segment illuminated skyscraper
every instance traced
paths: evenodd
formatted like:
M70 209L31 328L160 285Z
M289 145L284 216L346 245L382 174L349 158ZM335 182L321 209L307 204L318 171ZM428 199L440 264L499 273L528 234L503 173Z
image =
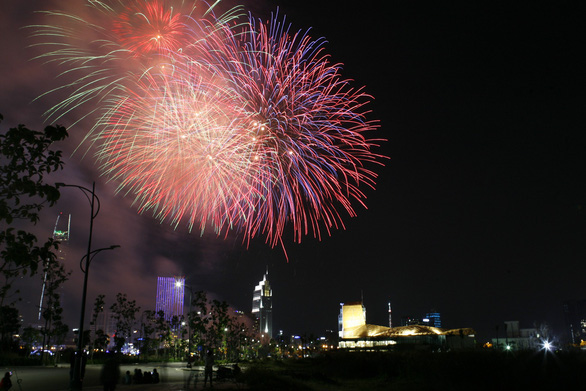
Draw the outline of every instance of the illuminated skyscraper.
M184 276L174 277L158 277L157 284L156 307L156 312L163 311L165 315L165 318L168 322L174 316L179 317L183 315L185 278Z
M68 248L71 222L71 214L64 216L62 212L60 212L56 219L52 237L54 240L59 241L59 246L57 254L57 258L61 264L64 264L66 257ZM43 305L45 298L45 291L47 287L48 279L52 277L48 275L46 266L43 279L43 283L40 297L38 319L40 320L42 315Z
M255 287L253 295L252 312L258 323L259 331L261 334L268 335L269 338L272 338L272 291L268 278L268 267L262 281Z

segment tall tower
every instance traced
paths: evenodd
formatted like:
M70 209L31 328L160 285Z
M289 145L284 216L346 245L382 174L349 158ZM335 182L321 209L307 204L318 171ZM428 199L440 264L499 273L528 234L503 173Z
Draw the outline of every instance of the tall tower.
M157 283L156 306L156 312L163 311L164 313L164 318L169 322L173 316L179 317L183 315L185 278L184 276L177 276L175 277L158 277Z
M391 303L389 300L388 305L388 314L389 324L389 328L392 328L392 316Z
M266 335L270 338L273 336L272 331L272 289L268 280L268 267L263 279L255 288L253 295L252 312L257 320L260 333Z
M55 240L60 242L57 257L60 262L64 263L67 254L70 232L71 214L68 214L66 218L61 211L56 219L52 237ZM48 275L46 270L43 279L42 289L41 292L39 306L38 320L41 319L46 286Z

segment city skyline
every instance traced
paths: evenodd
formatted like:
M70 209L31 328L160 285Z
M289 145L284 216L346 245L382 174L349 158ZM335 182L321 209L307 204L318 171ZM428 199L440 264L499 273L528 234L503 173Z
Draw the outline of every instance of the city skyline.
M94 248L122 245L119 249L98 254L92 262L88 288L88 304L101 292L111 301L117 292L126 293L145 309L157 292L152 281L159 275L184 275L197 290L203 290L239 309L250 307L250 290L268 264L271 272L271 285L279 288L274 300L274 331L320 333L328 329L335 330L339 303L364 300L370 324L388 325L388 300L392 302L394 324L403 316L426 314L434 307L441 313L443 327L473 327L481 338L491 338L496 325L516 318L524 325L547 321L558 334L564 331L563 302L585 299L578 271L585 257L585 133L582 129L584 69L579 16L583 14L582 4L561 4L527 7L516 4L429 4L364 2L358 7L289 0L275 3L255 3L252 11L264 18L278 6L295 30L312 28L312 37L325 36L332 61L344 63L343 74L373 95L372 118L380 120L380 137L388 139L379 150L391 158L378 171L376 190L365 189L367 209L357 206L357 217L343 216L344 227L320 238L304 237L300 245L293 241L290 227L285 227L283 243L289 259L278 245L273 249L262 240L243 241L242 236L191 232L183 225L172 227L136 210L132 199L116 193L116 185L99 176L90 145L76 149L92 124L89 119L74 123L78 116L63 116L58 122L69 129L70 139L56 147L65 151L66 168L50 180L87 186L94 180L102 208L94 223ZM0 103L3 130L21 123L32 129L43 129L43 113L59 99L50 95L34 99L57 86L56 70L30 58L39 53L31 45L24 26L41 22L36 10L64 5L60 1L6 1L0 27L7 55L0 67L4 80ZM87 250L88 204L82 193L63 190L57 208L46 209L38 226L31 228L40 239L50 236L56 212L72 213L70 247L72 276L65 286L64 308L71 317L69 327L76 327L82 283L78 262ZM24 279L22 310L37 315L42 276L36 275L33 284Z

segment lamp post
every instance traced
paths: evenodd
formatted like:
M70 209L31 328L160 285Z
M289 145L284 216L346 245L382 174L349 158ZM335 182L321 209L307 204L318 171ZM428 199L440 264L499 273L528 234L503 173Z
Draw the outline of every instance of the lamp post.
M75 359L72 379L70 385L70 390L75 391L82 389L82 383L81 374L83 346L85 311L88 279L89 267L94 256L100 252L106 250L111 250L121 246L113 245L109 247L91 250L93 229L93 222L100 210L100 203L99 199L95 193L95 182L93 182L91 190L85 187L77 185L72 185L61 183L56 183L56 187L76 187L82 191L90 203L90 222L87 252L80 260L80 268L84 275L84 280L82 294L80 321L78 332L78 338L77 353Z

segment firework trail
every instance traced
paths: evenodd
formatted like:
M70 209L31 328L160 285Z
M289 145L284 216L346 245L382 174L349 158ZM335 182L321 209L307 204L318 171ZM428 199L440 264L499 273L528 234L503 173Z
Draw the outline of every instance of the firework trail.
M378 127L377 121L367 121L365 105L371 97L360 90L351 89L349 80L341 78L341 64L331 64L323 49L324 39L314 40L306 33L299 31L291 33L285 19L275 15L267 24L250 19L248 29L237 34L227 28L219 51L213 47L201 52L209 54L205 61L218 67L234 94L235 105L243 122L260 124L254 128L254 146L257 171L257 194L261 200L246 221L237 222L248 238L262 234L273 247L280 241L286 224L292 224L296 241L309 234L321 238L322 229L330 235L332 228L344 227L340 210L354 217L353 200L363 204L365 196L358 186L363 185L374 187L375 173L365 166L379 162L381 157L372 151L380 140L368 140L364 135ZM215 44L214 40L205 40L204 45Z
M239 16L240 8L236 7L217 18L213 11L218 2L211 6L202 1L162 0L113 0L109 1L89 0L83 2L85 6L76 12L54 11L39 11L47 19L45 24L28 26L34 30L32 37L37 42L31 46L40 46L45 52L36 58L57 64L65 70L57 77L62 81L62 85L42 95L38 99L50 94L65 92L68 98L49 109L45 114L50 121L57 121L73 110L85 113L78 121L86 117L92 118L103 114L101 101L111 95L121 95L132 89L143 74L159 67L161 61L175 60L184 61L183 54L193 43L206 38L207 34L213 33L213 26L222 27Z
M190 229L196 224L202 232L208 224L219 234L241 220L245 220L258 202L256 174L259 168L254 159L254 145L250 130L243 126L233 105L233 91L218 87L219 83L211 83L198 66L191 64L184 69L178 65L174 66L172 72L148 75L141 79L139 92L134 95L113 99L107 116L98 124L101 130L97 137L101 146L98 156L102 171L119 184L119 191L133 195L140 211L152 210L155 216L162 220L169 219L176 225L185 218L188 222Z
M201 231L210 228L220 235L233 231L241 234L245 243L260 235L272 246L281 245L285 226L291 225L297 243L306 235L318 236L344 226L343 215L356 216L353 204L364 205L363 186L374 188L376 173L369 168L384 158L373 151L381 141L367 137L379 124L366 119L370 97L341 76L341 64L332 64L324 49L324 39L313 40L306 31L291 32L284 19L275 14L266 24L251 17L241 25L234 9L220 18L213 17L210 7L202 16L182 3L170 6L170 2L155 0L120 1L111 6L92 0L89 5L103 14L92 23L77 15L52 12L49 16L68 20L67 24L37 26L37 36L57 35L68 38L40 57L61 63L70 72L81 75L63 87L73 90L69 98L49 110L49 115L58 117L81 105L96 105L89 112L95 124L86 138L98 148L97 159L103 173L118 184L118 191L132 197L140 212L150 211L159 219L169 221L176 226L182 222ZM81 25L96 37L89 46L74 40Z

